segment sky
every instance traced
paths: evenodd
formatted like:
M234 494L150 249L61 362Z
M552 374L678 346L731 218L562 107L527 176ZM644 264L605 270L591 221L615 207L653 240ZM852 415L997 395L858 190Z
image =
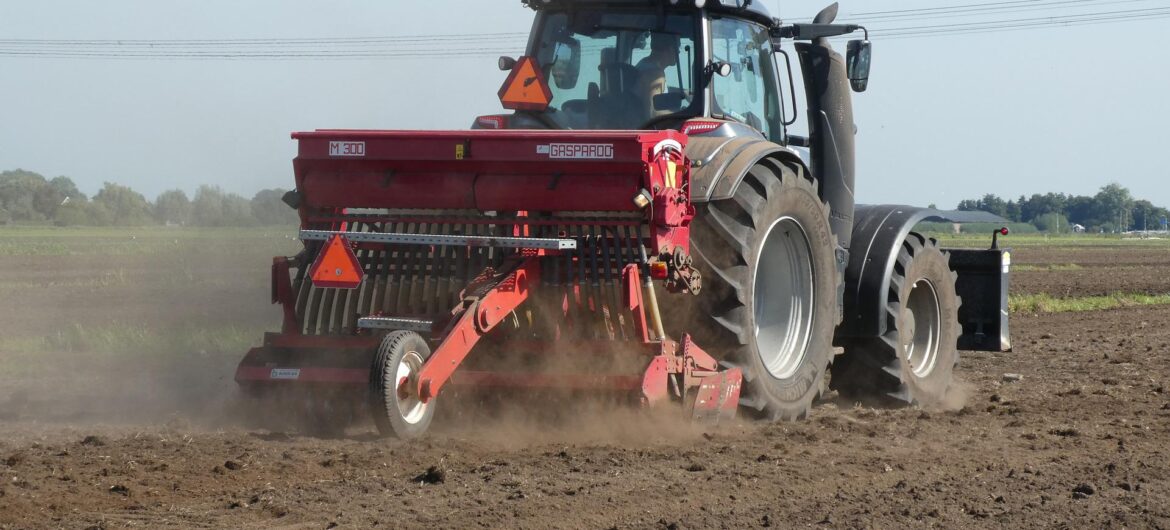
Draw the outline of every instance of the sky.
M504 33L485 42L432 37L412 39L402 50L431 50L432 56L318 60L54 58L0 55L0 170L21 168L50 176L67 175L91 196L107 181L131 186L152 199L164 190L178 188L190 193L204 183L249 197L262 188L292 187L293 131L321 128L464 129L479 115L502 112L496 93L506 74L496 68L495 54L520 55L534 15L517 0L354 0L327 2L304 0L40 0L0 2L0 52L6 39L80 39L169 40L390 37ZM1137 197L1170 207L1165 126L1170 122L1170 70L1160 35L1167 16L1110 23L1050 26L1012 31L897 37L894 28L1045 17L1170 7L1170 0L1017 0L1019 11L944 17L898 17L888 11L986 4L992 0L859 0L842 2L840 19L866 24L872 31L874 56L869 91L854 96L858 138L858 202L951 206L990 192L1006 198L1051 192L1091 195L1109 182L1119 182ZM784 19L812 17L828 0L759 0Z

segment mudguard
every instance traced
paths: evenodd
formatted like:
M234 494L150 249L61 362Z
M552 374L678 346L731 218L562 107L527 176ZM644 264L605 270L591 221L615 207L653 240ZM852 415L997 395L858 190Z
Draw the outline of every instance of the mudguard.
M887 332L885 307L891 274L902 242L919 222L934 217L943 217L937 210L897 205L858 205L852 235L852 246L845 274L844 319L836 334L839 343L842 339L879 337ZM950 255L950 268L958 273L956 290L962 301L958 317L962 329L957 348L965 350L1011 351L1007 292L1009 281L1010 252L1005 250L942 249Z
M837 331L837 338L864 338L882 336L887 330L887 323L884 317L890 278L901 244L915 225L924 219L939 214L937 210L898 205L856 205L849 262L845 272L845 290L843 303L845 317Z
M798 165L806 176L809 174L807 168L796 152L754 134L716 137L691 136L688 141L685 154L692 164L691 178L692 186L692 201L698 203L731 198L750 168L763 158L770 157L786 162Z

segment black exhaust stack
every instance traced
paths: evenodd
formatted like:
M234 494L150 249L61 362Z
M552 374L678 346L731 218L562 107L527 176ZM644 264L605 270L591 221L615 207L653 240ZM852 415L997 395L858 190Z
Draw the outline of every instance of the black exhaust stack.
M831 225L842 247L849 249L854 218L855 200L855 127L851 97L851 88L844 57L832 49L827 37L817 37L808 42L797 42L796 47L801 63L809 113L811 169L819 183L821 196L831 207ZM838 5L834 3L819 13L811 25L831 24L837 15Z

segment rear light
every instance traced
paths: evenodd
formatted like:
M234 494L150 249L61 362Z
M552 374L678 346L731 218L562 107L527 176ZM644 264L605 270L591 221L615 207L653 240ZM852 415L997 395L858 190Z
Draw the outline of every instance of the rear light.
M724 124L722 122L704 121L689 121L683 125L681 132L688 135L708 133Z
M496 115L491 115L489 116L481 116L476 119L476 123L479 128L486 129L505 129L507 126L507 120L506 116Z

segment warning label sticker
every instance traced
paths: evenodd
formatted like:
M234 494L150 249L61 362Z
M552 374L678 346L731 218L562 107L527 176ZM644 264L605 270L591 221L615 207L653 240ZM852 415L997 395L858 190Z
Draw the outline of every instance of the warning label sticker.
M614 153L614 148L613 144L550 144L537 146L537 154L546 154L553 159L613 159Z

